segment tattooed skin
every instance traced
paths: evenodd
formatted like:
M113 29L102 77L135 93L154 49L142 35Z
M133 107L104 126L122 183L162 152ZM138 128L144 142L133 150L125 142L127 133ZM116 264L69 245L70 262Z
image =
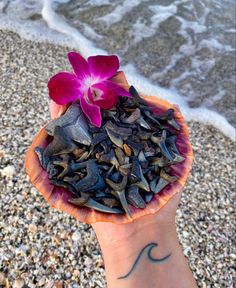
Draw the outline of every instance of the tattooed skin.
M142 256L142 255L146 254L147 255L147 259L152 263L161 263L166 260L171 256L171 253L167 255L162 258L156 258L152 257L151 252L153 248L158 246L158 244L153 242L151 242L143 247L136 259L132 267L128 273L123 276L116 278L119 279L124 279L130 276L137 266Z

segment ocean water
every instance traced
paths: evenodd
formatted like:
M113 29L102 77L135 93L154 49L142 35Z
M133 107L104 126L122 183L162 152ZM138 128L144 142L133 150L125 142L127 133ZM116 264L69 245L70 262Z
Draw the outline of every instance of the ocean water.
M53 43L67 46L71 49L79 51L86 57L97 54L118 54L122 67L126 74L129 82L138 88L141 92L163 98L179 105L186 119L215 126L230 138L235 140L235 128L236 124L235 109L235 34L236 30L235 23L235 0L73 0L14 0L10 1L0 0L0 28L11 30L18 33L24 38L36 41Z

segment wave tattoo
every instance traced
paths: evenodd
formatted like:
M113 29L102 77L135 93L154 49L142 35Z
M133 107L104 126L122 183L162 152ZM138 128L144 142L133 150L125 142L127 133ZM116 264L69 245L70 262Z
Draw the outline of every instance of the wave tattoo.
M158 243L156 243L152 242L143 247L143 248L140 252L132 267L128 273L123 276L116 278L119 279L124 279L130 276L133 271L134 271L137 266L139 261L144 253L147 252L147 257L150 262L155 263L160 263L168 259L171 255L171 253L166 256L162 258L156 258L152 257L151 253L153 248L158 246Z

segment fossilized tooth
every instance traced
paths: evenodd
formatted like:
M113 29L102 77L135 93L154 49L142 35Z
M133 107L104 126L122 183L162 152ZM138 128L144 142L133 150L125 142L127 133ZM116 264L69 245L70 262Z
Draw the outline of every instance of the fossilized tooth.
M76 187L77 191L81 192L85 192L93 190L101 190L105 188L105 183L99 172L98 166L94 160L88 160L87 163L86 167L87 173L86 177L85 177L78 182L76 183Z
M107 141L102 141L100 144L103 149L105 154L108 153L108 146Z
M116 182L120 181L122 177L121 175L118 171L110 175L110 179L114 182Z
M151 138L152 141L160 147L161 151L166 158L170 161L173 162L173 152L168 149L165 142L166 140L166 130L163 130L162 133L161 137L156 136L152 135Z
M154 195L154 193L150 192L147 193L146 194L145 192L144 199L147 204L150 203Z
M115 150L115 154L117 158L120 165L123 165L125 162L125 155L123 151L120 147L117 147Z
M124 119L123 122L128 124L132 124L136 122L141 116L141 112L139 108L136 108L129 117Z
M151 126L146 122L142 116L137 120L137 123L142 127L148 130L151 130Z
M158 193L165 187L170 183L172 183L178 179L178 177L177 176L173 176L169 175L162 169L160 175L160 177L157 183L155 188L152 191L156 194Z
M63 181L71 183L79 181L81 178L81 176L77 174L73 175L75 176L65 176L63 179Z
M125 213L124 212L124 211L118 208L111 208L104 205L96 201L91 198L89 198L87 202L83 204L83 206L94 209L95 210L106 213L121 214ZM80 204L74 203L73 204L81 206ZM72 199L68 201L71 202Z
M94 199L95 200L97 200L103 198L114 198L114 196L112 194L104 192L105 191L97 191L95 196Z
M110 152L106 154L102 154L99 158L98 160L99 164L101 162L109 163L115 165L116 169L117 167L118 169L119 163L115 155L114 150L111 150Z
M176 135L171 135L173 136L168 137L166 140L167 145L169 145L170 149L176 154L180 155L179 150L177 148L176 143L176 139L177 139Z
M102 133L96 133L92 140L92 145L94 145L94 146L100 143L108 138L107 134L104 132L100 132Z
M161 125L159 121L155 118L154 117L151 113L150 111L146 110L143 111L143 112L152 122L156 124L160 127L161 127Z
M145 100L140 97L138 92L137 91L134 87L134 86L131 85L129 89L130 94L134 97L131 99L134 99L136 103L139 103L137 104L141 103L145 105L146 107L146 103Z
M144 148L144 144L142 143L138 143L131 141L133 140L127 139L126 142L132 149L134 153L135 156L137 156L140 150L142 150Z
M125 165L121 166L120 165L118 169L120 173L124 176L128 176L130 174L130 170L129 169L125 167Z
M184 157L178 154L174 153L174 157L173 162L176 163L180 163L184 161L186 159Z
M66 189L74 194L78 196L78 193L77 193L75 188L74 187L71 183L67 183L62 180L52 179L50 181L53 185L65 188Z
M63 169L63 171L59 174L57 178L60 179L61 179L66 175L70 173L72 173L80 169L87 167L87 163L88 161L83 162L79 163L72 161L53 161L53 164L59 166L61 166Z
M135 207L138 208L142 208L142 209L146 207L146 203L145 202L139 193L139 188L136 186L132 186L127 189L126 197L128 202L129 203Z
M88 158L90 153L88 152L90 151L86 151L75 161L78 162L82 162L86 160Z
M41 166L46 170L49 160L50 160L49 157L45 156L44 153L44 149L40 147L36 147L34 150L37 155Z
M93 133L97 133L101 132L101 128L96 127L94 126L90 123L88 123L89 132L93 134Z
M117 115L116 117L117 111L115 110L116 111L108 110L103 110L102 113L102 118L105 119L112 119L116 121L118 121Z
M87 123L86 119L84 115L81 110L81 114L78 117L76 121L69 125L64 127L65 132L67 133L70 138L77 142L87 146L91 145L92 140Z
M140 166L139 163L138 158L135 156L134 156L131 158L132 162L132 167L130 176L132 184L133 183L141 180L141 175L139 167Z
M118 199L114 198L109 198L105 197L101 199L101 202L105 205L111 208L118 207L120 206L120 203Z
M112 173L115 167L114 163L109 169L107 173L106 174L108 178Z
M119 135L119 136L123 138L132 135L132 130L133 129L129 128L120 127L110 121L109 121L105 124L105 128L106 130L108 129L113 132Z
M44 156L53 156L61 154L70 153L75 149L77 148L76 144L72 141L64 131L64 129L59 126L56 126L54 130L54 137L53 141L48 144L44 151Z
M144 177L140 164L139 166L140 174L141 178L140 181L136 182L133 184L131 185L135 185L144 190L148 192L150 191L150 188L148 183L145 177Z
M146 162L147 160L143 151L141 150L138 155L138 158L139 162Z
M128 144L125 143L123 146L123 148L125 152L126 156L130 157L132 155L132 151Z
M47 170L49 179L51 179L57 177L57 176L60 172L59 171L54 165L52 162L49 162L47 166Z
M177 130L180 130L180 128L179 124L175 121L174 116L174 109L168 109L165 113L160 116L158 116L159 119L167 121L167 123L173 127Z
M121 182L120 183L116 183L111 180L108 178L105 179L106 183L113 189L112 193L120 200L122 206L126 213L127 213L128 217L132 218L130 209L129 208L125 195L125 189L127 184L127 180L128 180L127 176L123 176L123 178Z
M71 105L70 105L67 110L63 115L56 119L51 121L47 126L45 129L49 135L54 135L54 131L57 125L58 126L63 127L72 123L75 122L78 117L82 112L79 105L75 103Z
M157 183L160 178L159 176L155 177L150 183L150 187L151 191L155 191L155 189L157 185Z
M81 206L85 206L85 202L86 203L89 201L90 197L90 195L86 193L80 193L81 195L80 197L76 198L69 199L68 202L69 202L76 205Z
M162 155L161 157L156 157L152 158L152 160L150 162L151 165L158 165L160 167L164 167L171 164L171 163L167 158Z
M152 133L150 132L144 131L144 130L140 128L139 130L139 134L138 135L141 140L147 140L151 138Z
M80 148L76 148L76 149L72 151L72 152L75 157L76 158L80 158L81 157L84 152L85 154L85 150Z
M175 182L178 178L177 176L172 176L166 173L164 169L162 169L161 170L160 177L171 183ZM166 170L170 170L171 169L167 169L165 168Z
M107 128L105 128L108 135L111 141L117 146L121 148L123 148L123 140L120 136L109 129Z

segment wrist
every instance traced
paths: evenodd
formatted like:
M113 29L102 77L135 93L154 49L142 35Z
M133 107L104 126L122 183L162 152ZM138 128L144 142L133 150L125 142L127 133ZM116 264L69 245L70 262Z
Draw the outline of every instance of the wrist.
M108 223L97 223L92 225L95 231L103 253L105 257L107 251L109 254L114 253L118 255L116 256L128 255L120 252L127 250L131 252L136 249L136 246L139 247L146 242L151 242L158 239L159 242L168 243L171 241L178 241L177 238L175 222L174 220L162 221L157 217L153 217L153 215L149 215L135 221L131 223L123 225Z

